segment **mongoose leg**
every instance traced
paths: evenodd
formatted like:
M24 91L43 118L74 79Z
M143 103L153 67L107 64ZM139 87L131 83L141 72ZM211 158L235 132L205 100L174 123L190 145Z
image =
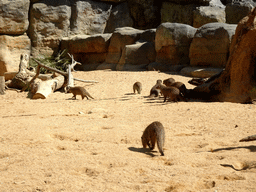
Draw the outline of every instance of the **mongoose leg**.
M151 148L149 149L153 150L155 148L156 138L155 136L151 136Z

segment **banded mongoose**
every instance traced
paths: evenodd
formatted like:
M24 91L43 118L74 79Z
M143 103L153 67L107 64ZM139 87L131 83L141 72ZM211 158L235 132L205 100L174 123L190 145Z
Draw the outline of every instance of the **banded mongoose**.
M68 87L67 90L68 93L73 93L73 97L72 98L76 99L76 95L81 95L81 96L83 100L85 96L88 100L89 98L89 97L93 99L94 99L87 91L84 87L76 86L74 87Z
M165 141L165 130L163 126L159 121L156 121L147 126L143 133L142 137L141 137L143 148L147 148L147 145L152 151L155 147L155 143L157 142L157 146L162 157L163 155L164 157L163 149Z
M169 79L165 79L163 82L163 84L167 85L165 86L171 86L174 82L175 84L175 80L172 78L167 78Z
M136 90L138 94L141 94L142 88L142 83L140 82L135 82L133 86L134 95L136 92Z
M158 79L156 82L156 84L151 88L149 97L158 97L159 95L159 91L155 88L160 84L162 84L162 80Z
M164 84L168 87L174 87L178 88L183 96L185 96L187 92L187 89L184 83L180 82L175 82L171 83L171 81L164 81L163 84Z
M160 89L161 92L164 97L164 103L167 99L167 98L171 101L177 102L177 101L181 100L185 100L185 99L181 94L179 89L175 87L168 87L162 84L160 84L155 88Z

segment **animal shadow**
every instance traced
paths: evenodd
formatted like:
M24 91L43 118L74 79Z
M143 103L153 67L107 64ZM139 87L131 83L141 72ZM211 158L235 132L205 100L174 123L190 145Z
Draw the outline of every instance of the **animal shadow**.
M126 93L123 95L136 95L136 93Z
M141 148L129 147L128 149L131 151L136 152L143 153L152 157L157 156L155 155L151 152L155 152L157 151L152 151L148 148Z
M234 147L220 148L212 150L212 152L216 152L224 150L228 150L243 149L247 149L251 151L249 152L256 152L256 146L252 145L250 146L244 146Z

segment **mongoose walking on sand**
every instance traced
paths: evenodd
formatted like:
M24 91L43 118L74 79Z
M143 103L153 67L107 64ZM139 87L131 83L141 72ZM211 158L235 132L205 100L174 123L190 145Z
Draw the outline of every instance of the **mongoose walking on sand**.
M138 94L141 94L142 88L142 83L140 82L135 82L133 86L134 95L136 92L136 90Z
M156 84L151 88L149 97L158 97L159 95L159 91L155 88L159 85L162 84L162 80L158 79L156 82Z
M172 78L167 78L169 79L165 79L163 82L163 84L167 85L165 86L171 86L174 82L175 84L175 80Z
M181 100L185 100L181 94L179 89L175 87L168 87L162 84L160 84L155 88L160 89L161 92L164 97L164 103L167 99L167 98L171 101L177 102L177 101Z
M159 121L156 121L147 126L143 133L142 137L141 137L143 148L147 148L147 145L152 151L155 147L155 143L157 142L157 146L162 157L163 155L164 157L163 149L165 141L165 130L163 126Z
M187 89L184 83L180 82L174 82L176 81L172 78L171 78L164 80L163 83L165 85L168 87L175 87L179 89L183 96L185 96L187 92Z
M74 87L69 87L67 90L68 93L73 93L73 97L72 98L76 99L76 95L81 95L81 96L83 100L85 96L88 100L89 98L89 97L93 99L94 99L86 90L84 87L76 86Z

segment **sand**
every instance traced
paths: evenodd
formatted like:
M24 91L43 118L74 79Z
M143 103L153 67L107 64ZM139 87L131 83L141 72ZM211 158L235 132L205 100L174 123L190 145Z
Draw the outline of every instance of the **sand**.
M150 90L157 80L171 77L186 84L187 88L195 87L187 83L191 78L163 73L154 72L115 72L107 71L77 72L73 76L85 80L95 80L99 82L95 84L76 82L76 85L84 86L95 99L90 101L77 96L77 100L72 100L72 95L59 92L52 93L47 99L32 100L27 98L28 92L20 93L10 90L0 97L0 113L1 119L0 146L0 191L34 191L45 191L49 192L70 191L80 192L85 191L140 191L195 192L199 191L210 192L256 192L256 141L246 142L238 142L243 138L256 133L255 125L256 121L256 104L239 104L224 102L203 102L195 101L171 103L163 103L163 98L155 99L147 98ZM142 148L141 137L143 130L154 121L159 121L164 125L166 134L166 142L164 148L165 156L161 156L157 148L152 151ZM133 94L132 86L135 81L140 81L143 85L142 94Z

